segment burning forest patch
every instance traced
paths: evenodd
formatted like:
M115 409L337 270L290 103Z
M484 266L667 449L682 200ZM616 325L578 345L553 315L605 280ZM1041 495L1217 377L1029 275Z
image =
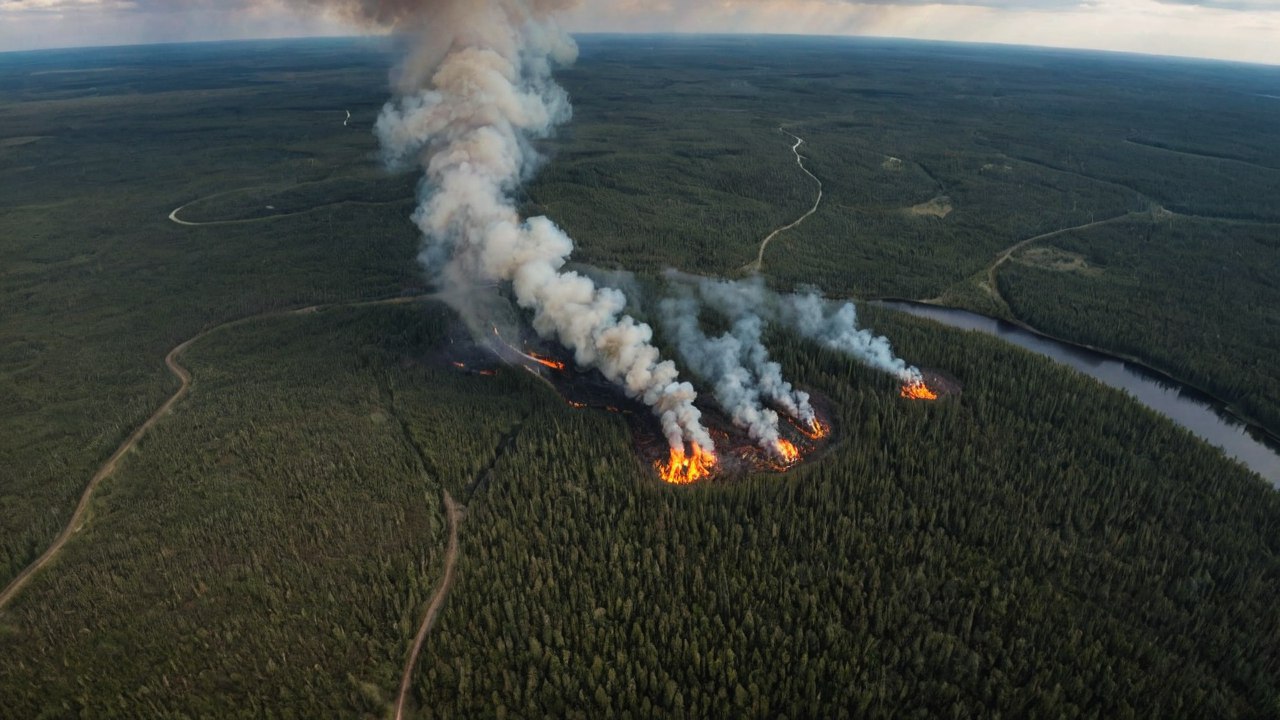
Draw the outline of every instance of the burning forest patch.
M810 395L788 381L762 341L769 322L784 326L810 341L899 378L911 397L937 399L920 372L895 355L887 339L859 326L853 303L833 304L816 294L781 295L768 289L760 278L741 282L672 278L655 316L683 365L665 357L655 342L655 328L629 311L629 294L567 267L574 241L548 217L523 217L517 189L543 162L536 145L572 117L568 93L554 81L552 70L576 59L577 46L555 17L563 3L522 0L442 0L386 4L337 2L355 18L400 29L413 38L414 48L397 70L396 96L383 107L375 126L386 163L395 169L418 165L424 174L413 219L421 232L420 262L441 297L463 317L477 344L486 345L504 364L534 373L574 406L592 407L607 394L606 408L644 408L628 416L657 430L643 434L666 442L654 465L669 482L690 482L744 470L786 471L811 455L830 438L829 422L820 415ZM499 314L523 316L541 341L502 337L495 325ZM710 337L700 321L703 311L719 313L730 330ZM493 370L457 357L455 369L482 375ZM685 371L709 391L717 408L709 409Z
M962 385L950 376L940 371L921 368L918 372L918 379L910 379L903 384L900 390L900 395L903 399L926 401L936 401L949 397L961 395Z
M523 370L550 386L572 409L607 412L622 416L629 427L637 457L665 483L683 485L712 480L730 480L754 473L784 473L820 456L834 438L826 398L812 397L814 418L805 421L785 414L786 424L773 448L764 448L721 410L714 407L700 407L703 420L714 443L714 451L696 444L678 450L671 447L659 421L644 402L627 397L617 386L596 369L578 367L562 347L550 347L535 337L508 338L495 328L485 343L475 343L456 337L440 360L455 371L477 376L494 376L502 366Z

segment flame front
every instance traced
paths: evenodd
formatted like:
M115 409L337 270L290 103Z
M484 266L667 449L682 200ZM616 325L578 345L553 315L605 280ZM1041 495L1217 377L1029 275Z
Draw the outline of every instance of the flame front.
M938 399L938 394L931 390L923 380L916 380L903 385L901 392L901 397L909 399L933 401Z
M825 438L830 434L830 427L815 417L810 423L806 433L811 439L818 440Z
M527 357L548 368L559 371L564 371L567 367L565 363L549 358L541 356L535 353L529 353Z
M798 461L800 457L800 453L797 447L792 443L785 439L779 439L775 446L775 451L785 464L790 465Z
M691 484L707 477L713 472L717 462L715 455L702 449L699 445L693 444L691 453L686 454L683 448L671 448L669 461L666 465L660 462L656 465L660 477L667 483L680 485Z

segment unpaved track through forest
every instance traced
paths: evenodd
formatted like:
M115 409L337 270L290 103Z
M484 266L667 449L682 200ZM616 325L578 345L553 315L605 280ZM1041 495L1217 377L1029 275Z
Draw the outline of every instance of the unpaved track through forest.
M177 214L199 200L197 200L175 209L169 214L168 219L177 224L188 227L212 227L234 225L241 225L271 221L304 215L318 210L345 205L375 207L400 203L406 200L376 201L346 200L318 205L294 212L276 214L259 217L228 220L221 220L201 222L193 222L180 219ZM217 196L210 196L201 200L207 200Z
M1034 243L1071 232L1081 231L1109 224L1130 218L1149 215L1149 212L1132 211L1119 215L1072 227L1055 230L1025 239L1003 250L988 268L987 275L989 290L992 296L1007 306L1007 302L999 292L996 277L999 268L1010 259L1013 254L1027 246Z
M745 268L750 272L759 273L763 266L763 256L770 243L779 235L797 227L810 217L816 213L820 206L824 195L824 187L822 181L805 167L803 156L799 152L799 148L806 142L800 137L788 132L780 126L779 131L793 138L796 142L792 148L797 163L803 172L815 181L818 187L818 193L812 208L799 218L790 224L775 230L763 240L759 248L757 259Z
M446 550L444 575L428 607L422 623L416 636L403 673L396 704L395 720L404 720L406 702L412 686L412 676L421 650L454 581L455 566L458 553L458 528L463 515L463 508L457 504L447 490L443 490L443 497L449 525L449 537Z
M261 319L305 315L326 309L406 304L424 299L430 295L417 295L386 299L317 305L290 310L274 311L226 322L204 330L170 350L165 359L166 367L178 378L180 385L173 395L167 400L123 442L90 479L73 513L63 530L40 556L14 578L0 594L0 610L4 609L29 581L37 573L52 561L69 541L81 528L86 520L93 496L100 484L115 472L122 458L137 446L138 442L189 392L192 378L190 372L178 362L180 356L195 343L213 333Z

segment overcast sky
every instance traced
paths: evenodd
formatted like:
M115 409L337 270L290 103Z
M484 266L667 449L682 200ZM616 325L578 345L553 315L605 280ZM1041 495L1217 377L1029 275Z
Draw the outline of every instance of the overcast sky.
M1280 65L1280 0L786 0L583 0L579 8L565 13L565 23L574 31L616 31L724 33L733 32L885 36L1086 48L1239 60ZM212 39L348 34L356 31L316 11L290 12L284 0L0 0L0 51L53 47Z

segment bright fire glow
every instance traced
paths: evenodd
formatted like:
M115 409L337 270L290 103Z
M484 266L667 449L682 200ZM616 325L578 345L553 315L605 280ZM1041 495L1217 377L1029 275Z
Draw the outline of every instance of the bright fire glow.
M796 462L800 456L799 451L795 445L786 439L779 439L775 446L775 449L779 456L785 463L789 465Z
M815 417L810 423L807 433L811 439L822 439L828 436L830 432L830 427Z
M667 483L680 485L691 484L710 476L714 469L717 462L715 455L702 449L698 444L692 444L692 453L686 454L683 448L671 448L669 462L665 464L659 462L656 466L660 476Z
M549 358L538 355L535 353L529 353L527 357L544 366L553 370L562 371L566 369L566 364L562 362Z
M932 401L938 399L938 395L934 392L925 384L923 380L917 380L904 385L901 390L901 397L916 400L925 400Z

